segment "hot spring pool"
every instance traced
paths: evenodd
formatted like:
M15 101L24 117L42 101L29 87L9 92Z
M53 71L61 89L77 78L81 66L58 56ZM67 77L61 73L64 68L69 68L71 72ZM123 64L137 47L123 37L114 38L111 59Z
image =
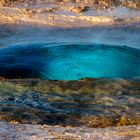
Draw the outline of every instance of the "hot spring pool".
M5 48L0 48L0 76L8 78L37 78L53 80L76 80L89 77L92 78L122 78L131 79L135 78L140 77L140 50L131 48L124 46L115 46L100 44L27 44L23 45L10 46Z

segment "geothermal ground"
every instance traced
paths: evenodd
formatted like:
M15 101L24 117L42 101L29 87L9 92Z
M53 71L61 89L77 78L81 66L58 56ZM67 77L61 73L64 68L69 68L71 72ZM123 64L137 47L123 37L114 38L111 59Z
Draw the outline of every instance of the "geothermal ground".
M52 139L97 140L125 140L129 139L136 140L140 139L140 48L140 12L133 9L129 9L125 7L120 7L98 11L96 6L90 7L86 12L79 12L72 10L82 5L67 3L68 4L52 3L32 3L28 4L24 3L17 3L12 6L6 7L0 7L0 98L0 140L39 140Z
M70 3L50 2L45 2L45 1L41 3L35 3L37 2L31 3L18 3L9 7L0 7L0 10L1 22L10 23L27 23L42 24L51 26L72 27L84 27L96 25L109 25L131 23L136 23L140 21L140 12L139 10L129 9L130 8L119 6L121 7L112 7L107 9L103 9L97 6L98 5L77 4Z

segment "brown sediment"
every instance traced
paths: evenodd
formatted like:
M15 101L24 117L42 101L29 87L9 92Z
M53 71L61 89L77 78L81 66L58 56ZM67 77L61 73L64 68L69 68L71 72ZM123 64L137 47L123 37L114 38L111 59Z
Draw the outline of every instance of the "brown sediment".
M69 126L76 126L99 127L116 126L140 124L140 117L139 106L140 82L121 80L94 79L83 79L79 81L48 81L33 79L18 79L8 80L4 81L0 81L0 86L1 96L4 102L13 101L13 104L9 105L5 103L1 105L1 119L4 120L10 121L14 120L21 123L41 124L45 124ZM48 111L46 107L45 110L41 110L46 106L34 107L25 103L29 101L34 102L32 99L32 94L36 94L38 99L36 100L40 101L42 100L49 104ZM16 100L22 96L22 95L27 97L27 101L25 100L20 107L16 104ZM10 100L7 96L11 95Z

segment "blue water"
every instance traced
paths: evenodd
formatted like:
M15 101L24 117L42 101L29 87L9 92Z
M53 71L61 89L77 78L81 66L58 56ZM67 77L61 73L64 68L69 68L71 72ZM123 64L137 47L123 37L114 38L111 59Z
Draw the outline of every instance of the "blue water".
M37 78L53 80L76 80L89 77L92 78L123 78L130 79L140 77L140 50L127 47L128 46L115 46L100 44L27 44L23 45L10 46L5 48L0 48L0 75L9 78Z

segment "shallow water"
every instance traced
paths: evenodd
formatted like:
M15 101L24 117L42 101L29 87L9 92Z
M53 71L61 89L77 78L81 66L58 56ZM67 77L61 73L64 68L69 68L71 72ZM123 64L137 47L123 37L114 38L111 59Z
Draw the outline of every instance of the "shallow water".
M140 50L136 49L129 48L126 46L115 46L100 44L28 44L24 45L11 46L6 48L1 48L0 53L0 75L4 77L11 78L37 78L53 80L78 80L82 78L88 78L86 77L95 78L117 78L132 79L140 77Z
M97 80L93 79L91 80L86 79L79 81L43 81L35 79L21 79L17 80L9 80L0 82L0 115L1 119L5 120L10 121L14 120L22 123L43 124L57 125L61 125L80 126L80 125L94 127L103 127L117 125L125 125L140 124L140 87L140 83L138 82L122 80L113 80L103 79Z
M81 125L93 127L103 127L115 125L125 125L140 124L140 82L135 79L139 79L140 73L140 50L139 33L140 35L139 25L131 27L105 27L83 28L66 29L25 26L15 26L2 26L0 37L0 75L9 78L21 78L21 79L0 81L0 118L7 121L11 121L14 120L22 123L43 124L57 125L55 124L77 126ZM47 81L35 79L22 79L24 78L32 78L68 80L68 81ZM97 79L87 79L77 80L84 77L97 78ZM38 43L38 41L44 42L46 43ZM102 77L108 79L98 79ZM119 78L124 79L126 80L117 79ZM69 81L70 80L75 80L77 81Z

